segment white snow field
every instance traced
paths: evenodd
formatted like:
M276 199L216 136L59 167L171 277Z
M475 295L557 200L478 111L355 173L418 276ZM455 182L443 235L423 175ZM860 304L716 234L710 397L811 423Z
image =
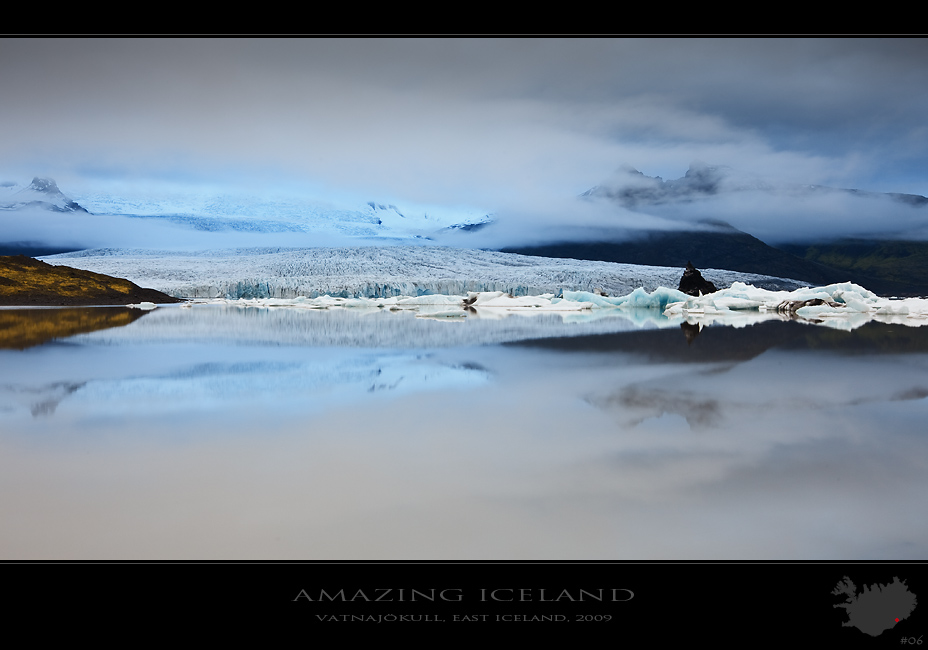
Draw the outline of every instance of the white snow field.
M373 246L342 248L264 248L187 252L126 249L96 249L41 257L50 264L64 265L128 279L138 285L183 298L314 298L322 296L349 298L382 298L442 294L462 297L470 292L500 291L515 296L530 296L567 291L602 291L612 296L624 296L639 288L652 292L660 287L677 287L684 269L527 256L489 251L430 246ZM702 274L718 286L730 286L736 280L775 290L790 290L804 286L800 281L709 269Z

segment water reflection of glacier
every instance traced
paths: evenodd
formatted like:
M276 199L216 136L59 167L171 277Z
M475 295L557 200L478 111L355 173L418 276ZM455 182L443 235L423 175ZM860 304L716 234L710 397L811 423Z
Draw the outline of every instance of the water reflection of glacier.
M89 409L108 415L131 413L135 415L150 411L154 413L251 409L257 408L307 412L341 405L349 405L367 393L387 392L395 395L450 388L462 389L482 384L489 379L488 372L477 366L437 362L425 354L360 354L311 359L290 351L277 361L261 360L226 362L217 361L185 366L167 374L152 376L139 376L86 382L71 398L74 408ZM232 356L237 350L227 350Z
M483 318L449 319L416 318L419 311L362 310L358 309L308 310L261 308L206 304L187 309L163 307L153 311L130 328L111 329L72 339L79 342L112 343L123 341L231 342L238 345L281 345L333 347L398 348L440 348L492 344L518 340L623 331L660 327L680 327L654 310L596 311L557 313L546 312L526 316L486 313Z
M554 314L503 320L434 321L391 312L243 310L212 307L158 309L124 327L83 334L24 350L0 350L0 507L0 552L5 558L176 559L801 559L917 559L928 553L928 524L923 504L928 488L928 442L922 433L928 409L928 329L871 322L849 332L793 322L767 321L739 328L642 325L620 318L570 324Z

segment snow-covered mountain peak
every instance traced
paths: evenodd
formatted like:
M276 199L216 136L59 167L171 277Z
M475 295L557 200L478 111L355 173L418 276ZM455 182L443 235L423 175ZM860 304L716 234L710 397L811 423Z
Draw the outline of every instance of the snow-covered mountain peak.
M39 208L56 212L80 212L87 213L87 210L61 192L54 179L48 178L34 177L30 185L26 186L10 182L0 184L0 210L20 210L30 208Z
M63 196L54 180L55 179L34 177L32 182L28 189L38 192L47 194L51 196Z
M422 208L416 209L400 208L393 204L387 204L370 201L366 204L367 212L378 226L382 226L389 230L413 233L423 236L431 236L443 231L462 230L466 231L475 230L487 225L493 221L493 216L472 211L462 211Z
M651 177L630 166L623 166L606 182L585 192L581 196L588 198L602 197L614 200L629 208L642 204L656 204L674 201L684 201L713 195L721 191L729 176L729 171L726 167L711 166L706 163L697 161L691 164L684 176L678 179L664 180L659 176Z

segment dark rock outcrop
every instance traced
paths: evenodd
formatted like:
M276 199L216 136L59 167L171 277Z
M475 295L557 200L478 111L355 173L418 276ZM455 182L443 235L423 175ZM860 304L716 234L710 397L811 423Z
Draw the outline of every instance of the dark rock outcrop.
M846 304L828 300L816 298L804 300L784 301L777 305L777 311L781 313L795 314L797 310L803 307L810 306L827 305L833 308L846 308Z
M679 284L678 290L689 295L696 296L709 294L718 291L717 287L711 282L702 277L701 273L695 268L691 262L688 262L685 270Z

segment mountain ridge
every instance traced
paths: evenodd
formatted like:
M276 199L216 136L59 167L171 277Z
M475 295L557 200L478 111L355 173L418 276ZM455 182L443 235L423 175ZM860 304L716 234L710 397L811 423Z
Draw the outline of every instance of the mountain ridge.
M519 254L664 266L683 266L690 260L697 268L720 268L780 277L788 277L814 284L852 281L882 295L915 296L928 295L928 243L895 241L895 249L915 248L924 253L889 254L884 240L865 239L852 246L826 241L771 245L719 218L702 218L695 221L679 220L679 230L606 230L595 237L579 229L548 243L505 247L500 250ZM734 177L726 167L694 162L682 178L670 180L648 176L631 166L623 166L607 181L582 193L581 200L603 200L628 210L647 214L649 208L692 203L729 193L748 191L778 192L785 191L806 196L832 194L850 197L881 198L918 208L928 207L928 198L916 194L881 193L814 185L775 185L761 181Z
M809 194L838 193L860 197L885 197L897 202L919 207L928 205L928 197L916 194L875 192L851 188L840 188L815 184L786 183L776 184L757 179L735 176L727 165L714 166L695 160L689 167L682 178L665 180L659 176L648 176L629 165L622 166L606 181L582 193L579 197L588 199L603 198L615 201L627 208L676 202L692 201L702 197L715 196L725 192L756 191L776 192L781 191Z

